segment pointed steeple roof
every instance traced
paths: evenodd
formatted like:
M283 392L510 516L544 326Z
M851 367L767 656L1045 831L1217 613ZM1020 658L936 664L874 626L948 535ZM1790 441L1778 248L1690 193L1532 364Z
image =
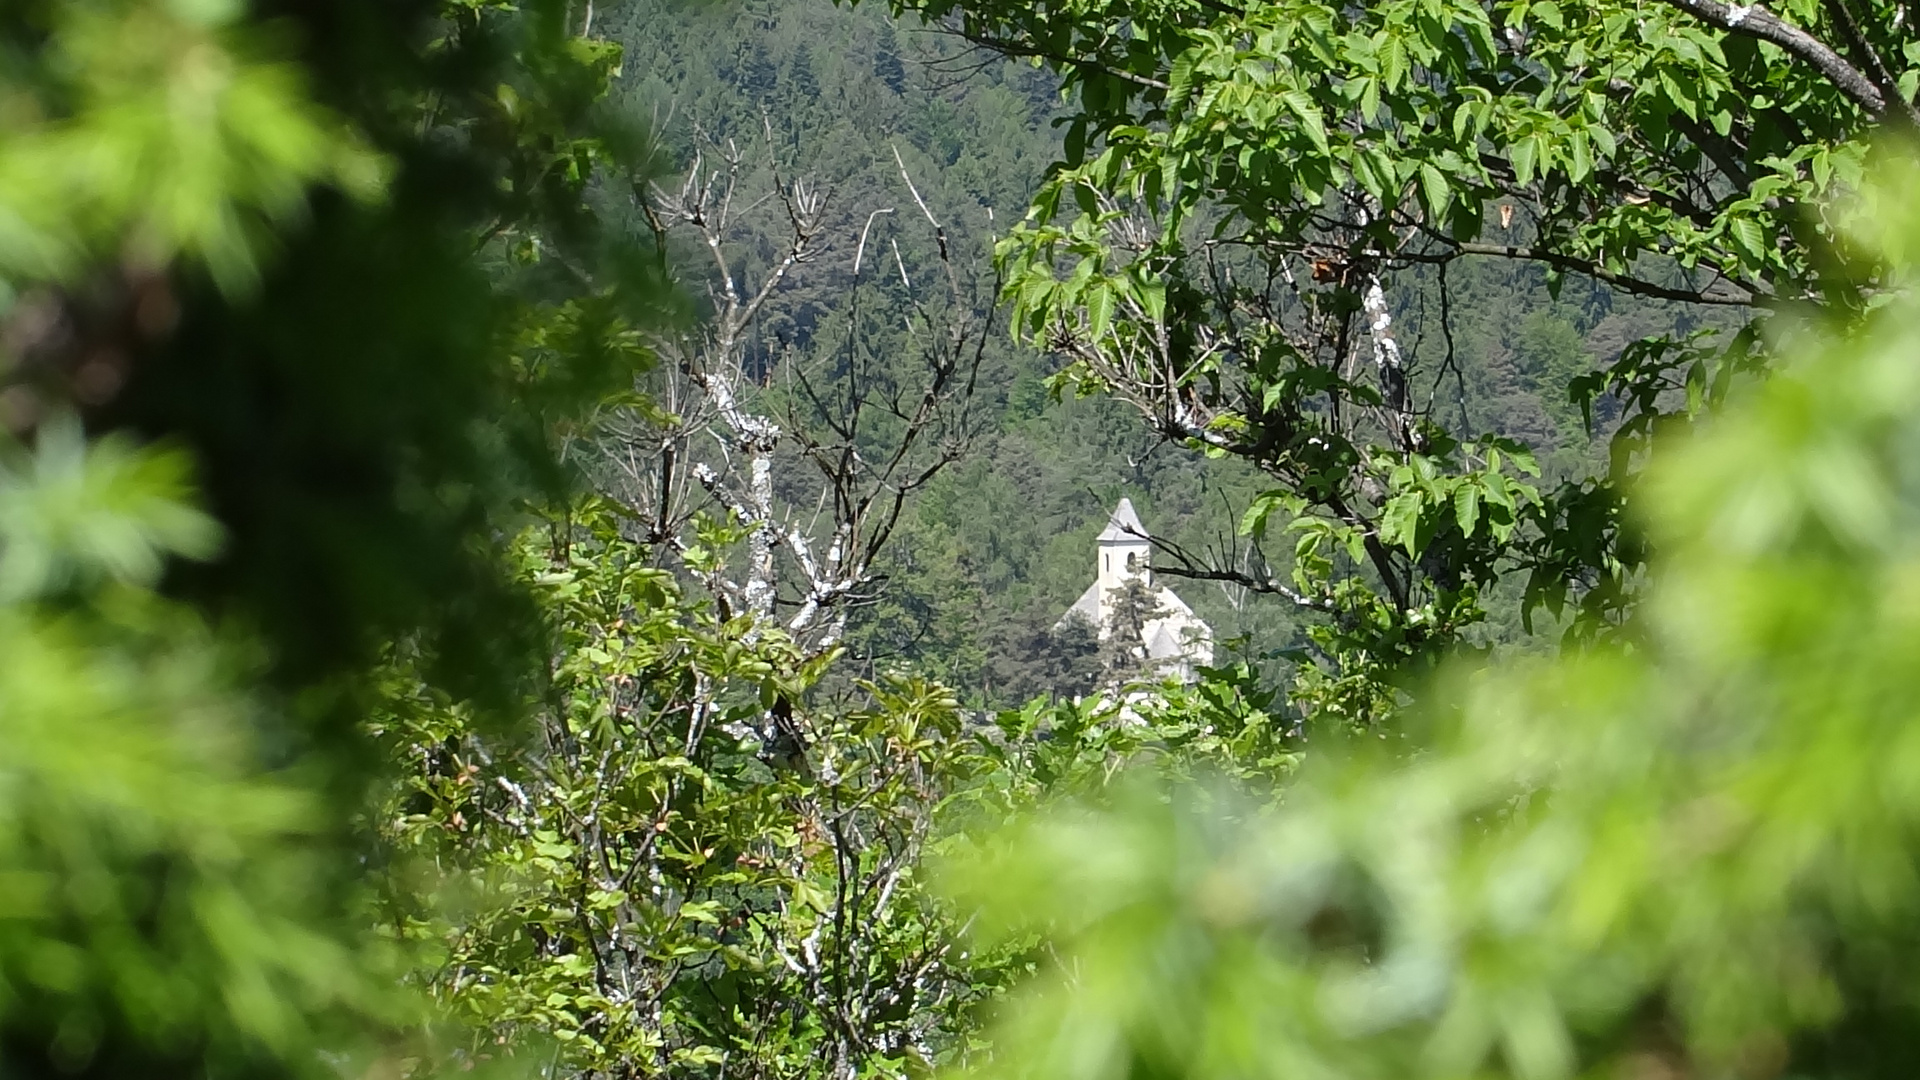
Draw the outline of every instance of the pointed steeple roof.
M1112 514L1106 528L1098 535L1097 542L1102 544L1115 543L1144 543L1148 535L1128 498L1122 497Z
M1178 656L1183 652L1179 636L1171 620L1162 619L1145 634L1147 655L1149 659L1160 660Z

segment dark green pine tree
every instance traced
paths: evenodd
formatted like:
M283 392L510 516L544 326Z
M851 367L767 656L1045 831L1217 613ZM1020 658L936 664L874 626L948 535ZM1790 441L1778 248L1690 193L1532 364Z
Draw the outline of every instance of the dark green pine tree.
M1090 693L1098 684L1103 671L1097 627L1085 618L1072 615L1054 626L1046 614L1035 609L1006 626L1005 648L995 649L987 661L986 679L991 700L1012 706L1042 696L1069 700Z
M763 99L774 93L779 83L779 70L768 51L763 40L756 39L748 46L742 49L734 66L734 77L736 84L743 93L754 99Z
M876 44L873 69L875 76L895 94L904 93L906 82L906 71L899 55L897 38L891 25L883 25Z
M1110 595L1105 639L1100 644L1100 659L1103 681L1107 686L1118 686L1143 676L1149 668L1145 632L1148 624L1168 615L1155 592L1142 577L1131 577Z
M792 101L798 106L805 107L817 102L820 95L820 88L813 69L810 50L804 42L797 46L790 64L787 89Z

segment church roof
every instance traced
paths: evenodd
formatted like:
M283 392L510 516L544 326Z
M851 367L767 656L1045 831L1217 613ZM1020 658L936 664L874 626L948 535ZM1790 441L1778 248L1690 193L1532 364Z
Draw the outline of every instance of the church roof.
M1146 541L1148 534L1137 515L1129 498L1122 497L1112 514L1106 527L1097 538L1097 543L1137 543Z
M1097 579L1069 609L1058 623L1062 623L1077 614L1084 617L1089 624L1098 627L1101 621L1100 600L1100 583Z
M1165 659L1181 655L1182 650L1178 635L1173 631L1172 620L1163 620L1147 635L1146 646L1148 658L1158 660Z
M1160 606L1172 616L1179 618L1194 618L1193 610L1173 592L1171 588L1163 586L1156 590L1156 595Z
M1153 589L1153 595L1158 607L1165 613L1162 617L1171 624L1195 626L1204 634L1210 635L1210 629L1195 616L1191 608L1170 588L1163 586ZM1101 583L1096 579L1056 623L1056 627L1077 615L1083 617L1096 628L1102 624L1101 596Z

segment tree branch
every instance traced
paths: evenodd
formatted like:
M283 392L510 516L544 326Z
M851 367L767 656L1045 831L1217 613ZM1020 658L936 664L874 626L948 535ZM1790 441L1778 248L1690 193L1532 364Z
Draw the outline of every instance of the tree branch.
M1897 77L1890 69L1881 53L1868 41L1846 0L1823 0L1829 16L1845 38L1850 50L1858 61L1870 69L1873 79L1885 98L1900 105L1899 116L1910 125L1920 128L1920 112L1900 94Z
M1457 241L1447 237L1440 237L1453 251L1435 257L1404 253L1398 256L1417 262L1441 262L1451 260L1456 254L1492 256L1542 262L1603 281L1627 292L1680 302L1719 306L1751 307L1772 305L1772 298L1749 290L1746 296L1715 294L1700 290L1676 289L1615 272L1596 262L1545 250L1522 246ZM1748 288L1733 282L1728 282L1738 288Z
M1032 46L994 38L961 28L949 28L950 32L976 46L1008 56L1041 59L1062 67L1084 69L1149 88L1164 91L1169 90L1169 84L1160 80L1109 66L1100 61L1053 52Z
M1662 0L1717 27L1774 44L1818 70L1828 81L1875 119L1883 118L1887 108L1885 99L1876 83L1829 46L1808 32L1765 11L1757 4L1749 6L1730 5L1716 0Z

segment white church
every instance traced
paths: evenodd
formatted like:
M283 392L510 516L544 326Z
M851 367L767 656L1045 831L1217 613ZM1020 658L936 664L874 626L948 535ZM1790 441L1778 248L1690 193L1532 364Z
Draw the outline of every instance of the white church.
M1196 667L1211 664L1213 656L1212 630L1169 588L1154 584L1151 568L1151 540L1128 498L1122 497L1097 541L1096 580L1068 610L1059 623L1079 616L1097 628L1101 640L1107 640L1113 631L1113 598L1128 582L1137 580L1149 589L1162 616L1144 623L1141 645L1148 662L1159 674L1193 682Z

